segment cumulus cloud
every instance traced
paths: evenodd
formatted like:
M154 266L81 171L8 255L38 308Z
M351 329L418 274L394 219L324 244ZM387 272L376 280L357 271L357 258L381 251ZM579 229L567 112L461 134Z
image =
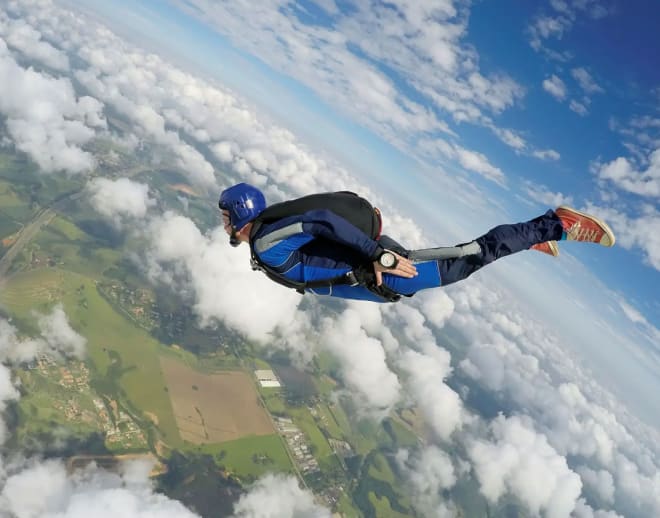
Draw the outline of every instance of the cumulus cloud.
M455 307L453 301L444 291L434 290L427 290L416 294L415 298L420 310L426 319L437 328L442 328L447 320L452 316Z
M495 502L506 492L510 491L518 497L536 514L542 511L549 517L558 518L568 516L575 508L582 486L579 476L568 468L565 458L558 454L549 444L545 436L536 432L527 420L516 416L509 418L500 416L491 423L493 441L476 440L468 447L468 453L474 464L481 491L488 500Z
M629 249L639 249L643 254L648 264L657 270L660 270L660 212L653 206L643 204L638 206L638 214L627 214L617 209L599 206L591 203L587 205L586 210L604 219L611 227L617 237L617 245Z
M442 491L453 487L457 480L457 474L449 455L436 446L431 445L412 453L408 450L401 449L396 454L395 459L411 487L413 492L416 508L423 512L426 516L439 518L455 516L456 511L451 502L444 499L442 495Z
M368 335L361 323L360 312L350 308L345 310L337 317L324 319L322 331L322 346L328 349L338 358L342 365L342 373L349 388L355 391L367 409L380 413L389 410L399 400L401 387L396 374L390 370L382 344L377 338Z
M500 184L504 184L504 174L501 170L490 163L486 156L480 153L457 147L455 150L458 161L462 166L468 170L476 172L493 181Z
M156 516L167 518L192 518L198 516L185 508L180 502L154 492L148 477L150 466L145 467L141 461L126 462L119 474L99 469L93 465L68 475L63 462L59 460L49 460L41 462L33 462L16 473L11 473L5 482L0 498L2 507L18 518L82 518L90 515L100 518L122 516L134 518L146 518Z
M62 306L58 304L50 314L40 316L38 323L40 329L43 337L51 351L56 351L62 353L67 356L82 358L85 353L85 349L87 340L73 329L69 323L67 316Z
M560 154L556 151L552 149L537 149L526 140L520 133L510 129L497 127L493 124L487 126L499 139L514 150L518 154L528 155L541 160L559 160Z
M605 164L600 165L597 174L600 179L611 183L622 190L646 197L660 197L660 147L651 152L648 158L647 164L645 168L638 168L628 159L624 157L619 157Z
M69 323L68 318L61 305L56 305L49 314L38 315L37 322L41 332L41 337L33 338L21 338L13 325L5 319L0 319L0 361L19 362L29 361L42 352L71 357L81 358L85 356L86 339L74 330Z
M566 61L571 57L568 53L555 51L548 46L548 40L561 40L573 27L577 19L582 16L592 19L600 19L613 13L598 0L581 0L577 1L567 0L551 0L550 5L554 11L550 14L537 15L527 29L530 44L534 50L541 52L552 59L559 61Z
M149 186L126 178L110 179L99 177L92 180L88 183L87 187L92 205L99 213L118 227L124 219L140 219L145 217L149 208L155 205L155 200L149 196Z
M17 149L26 153L37 163L44 172L66 171L73 173L89 172L94 167L94 160L91 154L83 150L82 146L91 140L95 134L94 128L89 125L89 120L104 121L101 115L102 105L94 99L87 97L77 97L69 80L52 76L19 66L10 53L5 42L0 38L0 77L12 77L12 81L0 81L0 113L7 118L6 124L9 133Z
M7 16L6 12L0 11L0 37L3 37L8 45L18 51L26 57L36 61L48 67L58 71L65 71L69 70L69 61L67 55L62 51L54 47L49 43L43 39L40 33L22 19L13 19Z
M572 109L571 110L579 115L583 116L587 114L588 110L584 103L581 103L575 100L571 100L569 104L569 109Z
M549 160L556 161L560 159L561 157L560 153L551 149L546 150L536 150L532 152L533 156L542 160Z
M559 101L563 101L566 96L566 87L564 82L557 76L553 74L550 78L546 79L542 82L543 89Z
M431 157L445 157L456 161L461 167L470 172L476 173L491 181L501 185L505 185L506 179L504 173L497 167L491 164L487 157L481 153L469 150L458 145L450 143L440 139L421 139L417 144L417 148L424 156Z
M162 218L152 220L147 233L150 243L147 259L149 272L152 277L177 289L187 288L193 300L193 307L199 316L203 325L211 325L214 319L222 320L252 339L266 341L278 327L285 328L292 322L301 298L299 294L269 281L265 276L249 268L249 252L246 248L236 250L230 247L227 236L222 228L217 228L208 235L203 235L191 219L168 212Z
M598 85L586 69L581 67L571 69L571 74L578 83L579 85L586 94L602 93L604 92L603 88Z
M266 475L257 481L246 495L243 495L235 505L234 510L234 518L330 518L331 514L329 510L315 503L312 493L300 488L296 479L292 476L272 475Z
M425 354L410 350L404 352L399 362L400 367L408 374L406 382L412 395L420 407L433 430L441 439L448 440L453 432L461 426L465 418L463 405L458 394L443 382L450 372L449 355L445 349L435 348Z
M531 199L544 205L553 208L562 205L573 205L573 199L570 195L568 196L560 192L553 192L548 190L545 186L534 184L526 184L525 191Z
M614 480L610 472L606 470L594 470L587 467L581 467L577 469L584 484L593 490L604 503L612 503L614 500L614 493L615 489L614 484Z

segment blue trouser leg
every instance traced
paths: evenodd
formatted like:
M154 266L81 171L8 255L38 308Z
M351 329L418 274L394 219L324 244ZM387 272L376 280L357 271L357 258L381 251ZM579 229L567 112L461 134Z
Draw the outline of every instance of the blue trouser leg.
M543 215L523 223L499 225L475 240L481 249L481 253L454 258L423 260L415 263L418 273L416 277L408 279L384 273L383 282L397 293L409 295L425 289L448 285L466 278L484 266L498 259L529 248L535 244L551 240L562 240L563 228L554 211L550 210ZM335 286L331 294L340 297L384 302L363 286ZM380 241L381 245L405 256L410 255L400 244L384 235Z
M553 211L549 210L543 215L526 222L514 224L501 225L492 229L482 236L476 239L482 250L481 254L469 255L457 258L438 260L442 286L463 280L484 266L496 260L514 253L529 249L532 245L552 240L560 240L564 231L560 220Z

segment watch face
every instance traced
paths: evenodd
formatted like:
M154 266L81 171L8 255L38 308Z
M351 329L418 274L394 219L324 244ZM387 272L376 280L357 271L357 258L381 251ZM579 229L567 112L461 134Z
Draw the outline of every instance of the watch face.
M381 255L380 259L380 263L383 267L388 268L392 268L394 265L396 261L396 257L390 252L385 252Z

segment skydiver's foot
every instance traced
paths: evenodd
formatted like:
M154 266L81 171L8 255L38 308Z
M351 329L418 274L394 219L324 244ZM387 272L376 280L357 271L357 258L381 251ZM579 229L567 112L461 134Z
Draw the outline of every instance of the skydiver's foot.
M553 241L548 241L536 244L531 246L530 249L534 250L556 257L559 255L559 250L558 245L556 241L552 240Z
M614 246L615 241L615 237L609 226L603 221L593 216L581 212L566 206L560 206L554 211L561 221L565 234L565 239L583 242L593 242L608 247Z

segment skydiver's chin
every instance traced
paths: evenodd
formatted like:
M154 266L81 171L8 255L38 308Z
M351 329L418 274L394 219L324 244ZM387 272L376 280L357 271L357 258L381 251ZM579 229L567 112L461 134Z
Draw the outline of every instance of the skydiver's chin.
M230 234L229 242L232 247L238 247L241 243L241 242L238 238L235 231L232 231L231 236Z

